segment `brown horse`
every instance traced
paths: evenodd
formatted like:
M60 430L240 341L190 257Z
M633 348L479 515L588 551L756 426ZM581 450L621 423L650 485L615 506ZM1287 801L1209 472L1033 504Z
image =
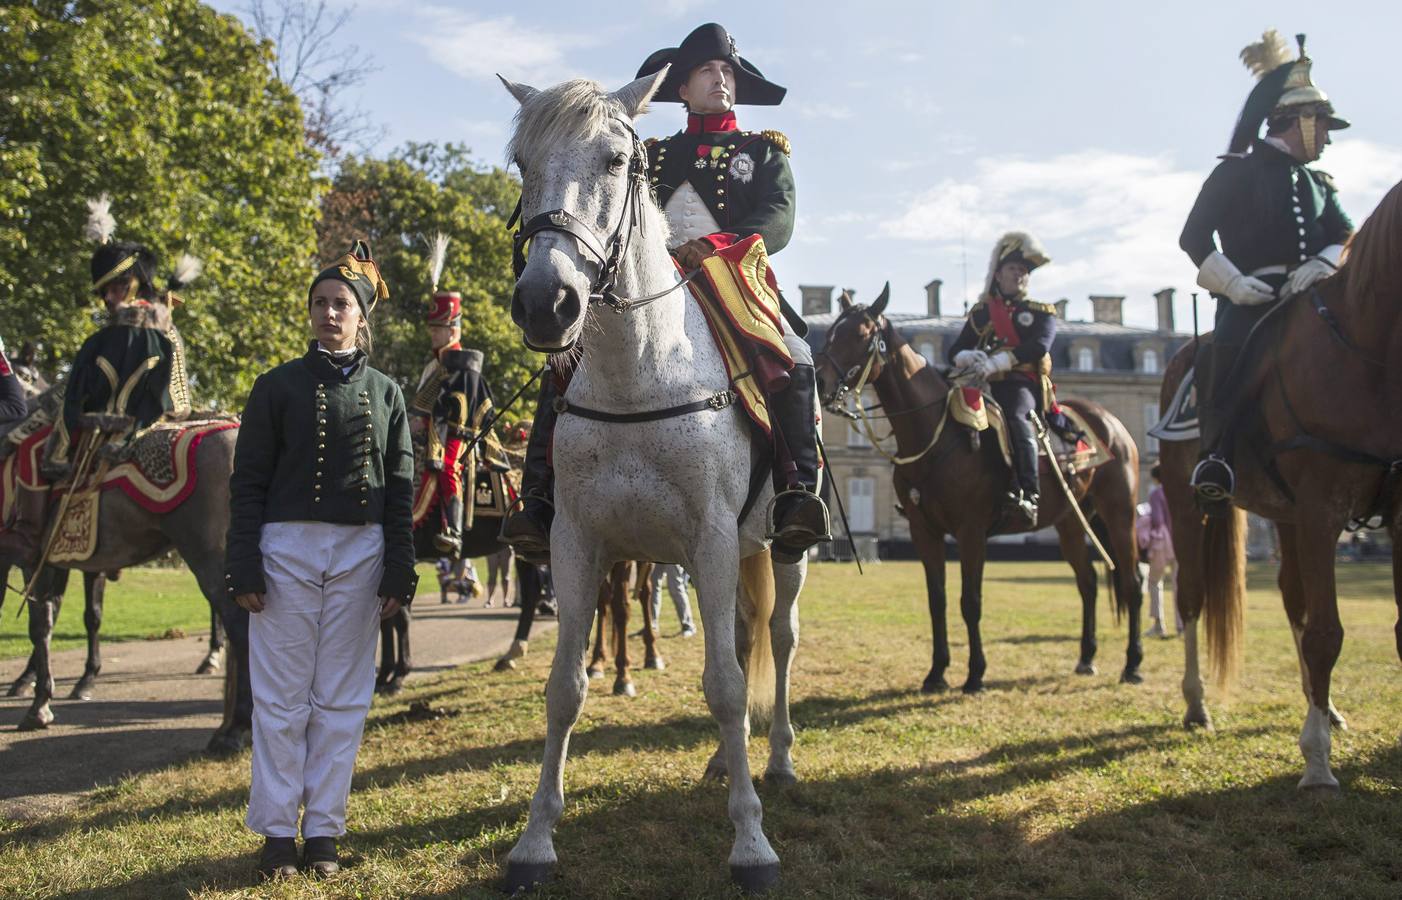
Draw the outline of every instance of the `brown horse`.
M1342 646L1343 631L1338 612L1334 562L1337 539L1351 520L1379 517L1392 536L1395 591L1402 600L1402 512L1396 502L1397 472L1402 466L1402 423L1391 414L1402 402L1402 377L1396 364L1402 355L1402 192L1402 183L1394 187L1351 241L1344 263L1335 275L1270 311L1265 334L1237 386L1256 415L1242 427L1234 511L1207 519L1196 509L1189 480L1199 450L1196 440L1162 444L1163 483L1170 505L1179 573L1177 601L1185 623L1185 725L1210 727L1199 668L1196 626L1200 614L1204 621L1209 654L1218 681L1227 684L1236 672L1240 659L1245 585L1245 508L1274 522L1278 530L1281 561L1278 583L1295 637L1308 709L1299 743L1306 763L1299 787L1336 791L1339 785L1329 768L1330 726L1346 727L1330 703L1331 672ZM1166 409L1192 361L1191 344L1178 352L1166 373L1162 397ZM1402 623L1395 627L1398 650L1402 656Z
M168 514L151 513L120 490L103 490L98 514L96 551L85 561L64 563L61 567L91 573L109 572L138 565L176 549L194 575L203 594L222 619L234 655L226 670L224 721L208 743L212 752L232 752L242 748L251 731L252 698L248 680L248 614L234 603L224 585L224 546L228 523L229 481L231 476L237 427L205 434L195 451L196 486L188 498ZM45 728L55 719L50 704L55 689L50 663L50 641L62 592L39 590L29 604L29 633L35 649L31 658L35 673L34 700L19 727L23 731Z
M844 294L841 313L828 330L824 349L817 357L820 392L830 406L855 384L856 374L866 368L896 439L898 461L892 473L897 497L909 522L912 538L924 566L933 634L933 663L921 689L928 694L948 689L944 673L950 662L946 621L946 535L953 535L958 545L962 578L960 607L968 631L970 658L964 693L982 691L986 665L980 631L982 581L988 536L995 530L1010 474L995 440L972 441L963 427L948 427L938 431L952 387L939 371L914 352L883 314L890 287L869 307L853 304ZM1129 639L1121 682L1139 683L1142 651L1139 629L1142 585L1133 530L1137 492L1138 450L1124 425L1100 405L1080 399L1063 401L1079 413L1115 458L1069 480L1078 503L1097 517L1108 534L1108 550L1115 565L1111 591L1117 616L1127 612ZM1083 616L1078 674L1094 674L1097 579L1083 531L1053 475L1043 474L1038 528L1055 525L1063 554L1075 572Z
M591 679L602 678L606 660L606 632L611 626L616 675L613 691L615 695L633 697L636 692L630 674L631 665L627 645L629 613L629 593L633 593L641 604L643 612L643 637L645 648L645 669L664 670L665 665L656 648L656 636L652 612L652 594L651 575L654 563L626 561L616 563L600 587L596 620L596 637L592 657L586 672Z

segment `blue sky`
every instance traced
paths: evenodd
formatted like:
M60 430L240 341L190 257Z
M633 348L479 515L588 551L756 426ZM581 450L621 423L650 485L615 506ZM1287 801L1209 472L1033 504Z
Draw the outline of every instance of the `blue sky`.
M1070 318L1090 318L1089 294L1125 294L1128 323L1154 323L1153 290L1177 287L1179 328L1190 328L1194 270L1177 245L1177 235L1199 187L1224 147L1252 80L1236 54L1266 28L1307 32L1315 79L1355 127L1341 134L1318 165L1337 177L1344 206L1359 224L1402 174L1402 116L1397 115L1396 35L1402 32L1402 2L1155 3L1095 2L907 3L887 2L719 4L680 0L645 3L381 1L356 5L346 32L378 66L358 98L387 128L380 152L410 140L463 141L487 162L500 163L514 105L493 73L541 87L571 77L591 77L613 88L627 82L650 51L677 44L695 25L717 19L734 34L741 54L790 91L781 107L738 107L741 128L779 128L791 138L799 193L796 238L773 262L793 301L799 284L845 285L869 300L889 278L895 311L923 311L925 282L943 278L946 314L979 291L993 240L1007 229L1029 229L1046 244L1055 261L1033 275L1032 294L1042 300L1070 297ZM680 106L661 104L639 122L643 135L671 133L684 122Z

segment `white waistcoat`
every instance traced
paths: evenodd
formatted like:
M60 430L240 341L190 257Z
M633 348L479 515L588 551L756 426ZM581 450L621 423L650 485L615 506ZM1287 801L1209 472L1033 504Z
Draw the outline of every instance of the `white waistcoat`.
M664 210L671 232L671 246L675 247L694 239L723 230L691 183L687 181L677 188L669 199Z

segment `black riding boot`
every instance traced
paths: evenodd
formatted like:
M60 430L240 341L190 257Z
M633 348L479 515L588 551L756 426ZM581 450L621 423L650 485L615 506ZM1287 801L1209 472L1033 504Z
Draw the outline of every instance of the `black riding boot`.
M1034 431L1036 424L1030 419L1021 420L1016 426L1010 428L1011 449L1014 466L1014 478L1004 508L1010 517L1010 522L1030 529L1035 528L1038 515L1039 489L1038 448Z
M548 454L558 414L554 407L556 392L552 377L547 373L544 377L523 466L520 508L505 518L499 537L500 541L513 547L517 555L527 562L542 564L549 561L549 531L553 516L553 473L548 463Z
M1191 481L1200 508L1207 514L1219 514L1228 508L1235 490L1235 475L1232 467L1233 411L1230 407L1231 387L1228 383L1234 364L1242 348L1234 344L1217 344L1215 340L1197 355L1195 378L1198 400L1201 450L1199 461L1193 472Z
M795 473L776 472L776 496L771 507L769 539L773 540L772 551L774 560L785 563L796 563L811 546L832 539L829 512L817 494L819 466L816 414L816 377L813 365L798 364L791 370L789 387L771 397L770 411L772 424L783 439L796 469Z
M440 531L434 537L434 547L447 555L456 557L461 549L462 527L464 515L464 507L462 498L454 496L442 502L440 513Z

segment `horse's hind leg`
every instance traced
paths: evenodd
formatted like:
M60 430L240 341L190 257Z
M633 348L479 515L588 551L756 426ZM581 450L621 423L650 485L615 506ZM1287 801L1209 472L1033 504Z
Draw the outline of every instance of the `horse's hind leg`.
M967 678L961 689L964 694L980 693L984 688L983 680L986 670L986 662L981 639L982 583L986 554L986 542L983 536L985 529L974 534L963 535L959 541L961 557L961 613L966 625L969 643L969 666Z
M54 715L49 705L54 693L54 682L51 669L50 642L54 625L61 607L62 593L51 590L45 590L29 604L29 635L34 648L33 660L36 678L34 698L30 708L18 727L18 731L28 731L46 728L54 721Z
M602 679L607 656L605 642L610 596L610 577L599 584L596 600L594 626L595 637L593 649L586 672L588 679Z
M85 601L84 618L88 649L84 675L75 683L69 699L86 700L92 699L94 683L101 669L100 629L103 615L106 578L102 573L84 572L83 576Z
M1096 637L1097 597L1098 582L1084 534L1074 518L1064 518L1055 525L1063 557L1073 570L1082 606L1082 626L1080 642L1080 656L1074 672L1079 675L1093 675L1097 673L1094 660L1098 646Z
M1342 524L1329 521L1324 515L1302 515L1295 526L1297 566L1307 606L1301 647L1308 671L1310 686L1310 703L1299 743L1306 765L1299 787L1337 791L1339 786L1329 767L1331 743L1328 713L1332 670L1341 649L1344 631L1338 615L1334 555ZM1297 493L1300 509L1328 510L1327 489L1324 485L1302 485Z
M637 693L630 674L631 663L628 654L627 632L629 615L630 574L634 568L632 562L623 562L614 565L610 579L609 607L614 643L616 679L613 688L614 695L632 697Z
M1297 541L1292 526L1276 524L1277 529L1281 563L1278 575L1278 583L1296 647L1303 692L1308 704L1312 699L1309 668L1303 650L1302 644L1307 610L1303 584L1300 577ZM1331 727L1347 730L1347 723L1329 699L1328 710Z
M197 668L196 674L214 674L219 672L222 664L221 659L225 650L226 636L224 627L215 605L210 603L210 636L208 653Z
M923 567L927 593L927 602L932 628L932 665L922 684L921 691L927 694L945 692L949 687L945 674L950 662L947 623L947 584L945 533L928 528L921 509L914 508L908 511L912 538Z
M532 800L526 828L510 853L502 887L510 894L549 879L557 860L551 834L563 811L564 768L569 738L586 698L588 681L583 670L599 585L605 574L604 565L593 555L586 556L579 534L563 516L556 518L552 535L552 569L559 605L556 650L546 688L546 737L539 784Z
M654 564L650 562L639 562L635 591L635 595L641 607L643 620L643 637L645 648L645 668L652 670L665 670L665 663L657 650L658 628L654 611L659 601L654 601L654 592L659 593L661 586L653 581Z
M794 737L789 711L791 666L799 635L799 615L798 598L806 578L807 560L806 555L795 564L777 564L773 565L775 584L775 606L771 620L771 634L775 671L775 697L769 736L770 752L764 778L767 783L793 784L797 778L791 755Z

